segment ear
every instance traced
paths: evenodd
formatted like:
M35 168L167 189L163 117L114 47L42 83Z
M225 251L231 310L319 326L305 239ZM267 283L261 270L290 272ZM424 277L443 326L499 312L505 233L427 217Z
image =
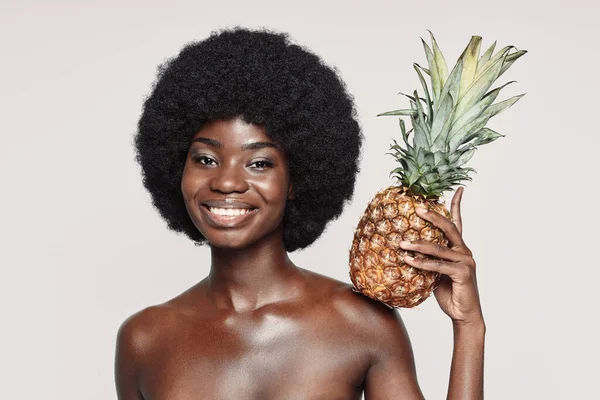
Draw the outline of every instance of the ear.
M293 188L293 184L294 183L290 182L288 190L288 195L287 199L290 200L295 200L296 198L296 196Z

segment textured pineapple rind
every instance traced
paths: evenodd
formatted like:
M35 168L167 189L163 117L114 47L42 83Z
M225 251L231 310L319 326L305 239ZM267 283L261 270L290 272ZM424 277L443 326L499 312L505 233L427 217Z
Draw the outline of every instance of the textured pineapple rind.
M423 240L447 246L448 241L443 232L427 221L417 216L415 212L416 207L423 207L439 213L451 220L450 214L441 199L428 199L414 194L407 188L400 186L392 186L378 192L368 205L355 230L349 259L350 277L356 291L366 296L383 303L392 308L411 308L420 304L428 298L437 287L440 279L440 273L417 269L402 262L405 255L413 256L418 259L436 258L400 249L400 242L404 240L412 241Z

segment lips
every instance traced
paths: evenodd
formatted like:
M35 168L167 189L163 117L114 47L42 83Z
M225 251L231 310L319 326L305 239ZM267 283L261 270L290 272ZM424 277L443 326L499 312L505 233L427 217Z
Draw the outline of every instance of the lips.
M208 211L214 214L221 216L226 216L230 217L235 216L244 215L251 211L251 209L247 209L221 208L208 207Z
M221 200L213 200L202 203L200 209L210 224L219 228L232 228L243 224L250 219L257 213L258 209L250 204L233 199L223 199Z
M250 204L234 199L220 199L218 200L210 200L203 203L202 204L209 207L220 208L248 209L252 209L257 207Z

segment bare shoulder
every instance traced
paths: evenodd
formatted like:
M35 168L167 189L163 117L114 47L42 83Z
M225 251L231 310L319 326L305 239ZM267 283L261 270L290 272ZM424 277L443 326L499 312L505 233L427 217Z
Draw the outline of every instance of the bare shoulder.
M318 295L328 304L332 306L336 314L343 318L343 323L361 331L362 334L373 338L377 338L376 342L382 343L385 339L395 344L399 336L407 335L399 313L380 302L371 299L352 290L352 285L314 272L309 272L319 291Z
M152 347L157 341L155 340L159 333L160 327L166 325L159 322L164 320L171 313L162 306L150 306L128 317L120 326L117 333L115 359L115 380L118 398L121 399L130 399L134 400L143 399L139 387L138 377L143 368L146 364L148 355L151 354Z
M175 318L173 307L167 304L154 305L149 306L129 316L120 326L117 335L117 347L126 347L127 351L132 353L139 357L141 357L148 351L150 347L161 334L162 327L169 326L169 321Z
M353 336L361 349L368 354L369 364L364 378L365 398L423 399L422 394L418 386L413 353L408 334L398 311L352 290L352 285L324 277L321 285L328 292L323 297L326 304L333 308L333 320L328 319L326 323L345 327L349 331L354 332Z
M173 336L194 318L205 313L206 299L196 289L202 281L177 296L163 303L148 306L130 316L121 324L118 334L118 344L126 345L141 356L151 350L151 346L161 343L161 339Z

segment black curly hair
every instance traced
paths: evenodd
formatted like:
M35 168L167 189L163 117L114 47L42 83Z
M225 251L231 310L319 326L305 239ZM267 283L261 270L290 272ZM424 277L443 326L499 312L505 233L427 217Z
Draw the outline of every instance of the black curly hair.
M134 140L136 160L141 166L144 185L150 193L153 203L172 230L182 232L198 244L207 242L188 216L181 190L181 180L191 139L205 123L215 120L224 120L240 116L248 123L264 126L268 135L282 148L288 158L291 180L294 186L295 200L288 200L284 217L284 241L286 250L291 251L309 246L322 234L328 222L340 215L346 201L352 198L358 166L362 137L352 97L335 69L329 67L316 55L291 41L288 35L264 29L256 30L237 27L214 32L204 40L187 44L176 57L169 59L158 67L158 75L150 94L145 101Z

